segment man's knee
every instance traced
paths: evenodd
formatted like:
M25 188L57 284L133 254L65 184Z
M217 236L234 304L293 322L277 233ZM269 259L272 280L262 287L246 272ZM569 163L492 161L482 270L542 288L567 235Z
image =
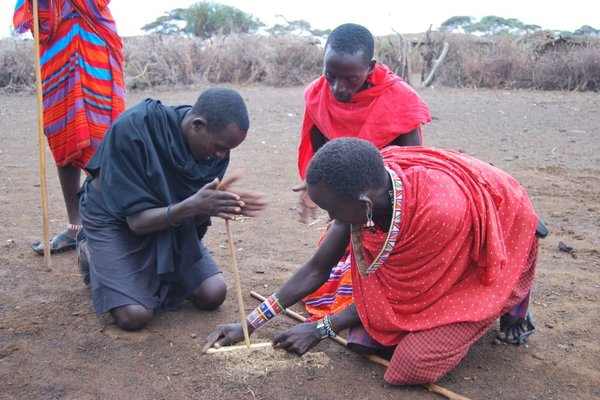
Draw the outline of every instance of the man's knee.
M124 305L126 306L116 307L110 311L111 315L115 318L117 324L121 329L129 331L136 331L145 327L153 318L153 309L147 309L140 305Z
M436 382L449 372L456 364L452 363L448 363L442 359L435 360L427 358L416 352L402 352L396 351L393 356L392 361L386 371L384 377L385 381L394 385L415 385Z
M194 304L199 308L203 310L213 310L219 307L225 300L227 292L227 285L220 273L207 278L198 288L194 290L192 297Z

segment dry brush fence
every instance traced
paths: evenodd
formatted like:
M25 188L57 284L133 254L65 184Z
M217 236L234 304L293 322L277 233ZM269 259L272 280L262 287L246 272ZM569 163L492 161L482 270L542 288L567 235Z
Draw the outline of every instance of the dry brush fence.
M550 32L540 32L515 39L511 37L479 38L470 35L448 34L437 34L433 42L439 54L443 42L449 42L449 53L437 76L437 84L452 87L477 87L511 89L558 90L573 91L600 91L600 39L575 37L569 38L558 36Z
M449 44L448 54L436 73L435 85L458 87L475 87L519 89L600 91L600 39L563 38L548 32L537 33L516 39L507 37L481 38L469 35L429 32L427 37L393 35L377 38L377 58L402 75L413 71L427 77L427 59L439 56L445 42ZM231 83L238 84L263 84L273 86L304 85L317 77L322 71L322 49L317 40L290 34L265 36L253 35L231 35L219 37L209 41L190 37L149 35L124 39L126 85L129 90L168 87L198 83L207 84ZM33 91L35 82L32 60L32 41L11 38L0 40L0 90L7 92Z

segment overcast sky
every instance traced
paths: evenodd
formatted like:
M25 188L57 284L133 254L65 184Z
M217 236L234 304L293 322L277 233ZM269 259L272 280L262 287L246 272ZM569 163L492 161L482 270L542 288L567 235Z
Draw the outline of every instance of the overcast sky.
M218 2L236 7L255 16L269 26L284 21L276 16L280 14L289 20L307 20L314 29L331 29L340 24L347 22L354 22L364 25L376 35L389 34L393 29L401 33L425 32L431 24L435 28L452 16L471 16L478 19L488 15L494 15L506 18L515 18L526 24L536 24L545 29L573 31L586 24L600 30L600 15L596 0L571 0L560 3L553 3L546 0L446 0L414 1L384 0L371 0L358 3L341 0L223 0ZM140 28L170 10L180 7L186 7L197 2L196 0L111 0L110 7L121 35L128 36L143 34ZM9 36L15 0L0 0L0 36ZM349 6L357 3L361 6Z

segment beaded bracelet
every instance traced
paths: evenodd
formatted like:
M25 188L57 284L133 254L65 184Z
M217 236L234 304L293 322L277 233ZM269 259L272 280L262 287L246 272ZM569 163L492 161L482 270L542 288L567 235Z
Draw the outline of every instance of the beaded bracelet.
M323 323L329 337L336 337L337 335L334 331L332 327L333 326L329 315L326 315L323 319Z
M168 223L171 227L178 227L182 224L181 223L177 224L175 224L171 221L170 216L170 210L173 205L174 204L169 204L166 209L166 219Z
M267 322L272 319L277 315L283 312L284 308L274 294L272 294L251 313L247 316L246 320L249 325L256 329L263 325Z

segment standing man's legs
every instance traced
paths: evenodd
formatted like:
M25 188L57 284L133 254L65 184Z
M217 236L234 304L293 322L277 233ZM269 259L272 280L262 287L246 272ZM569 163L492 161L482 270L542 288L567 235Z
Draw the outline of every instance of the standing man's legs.
M58 175L66 207L68 222L66 229L49 240L51 247L53 253L64 251L76 249L76 238L81 230L82 224L81 218L79 212L79 202L77 194L81 184L81 169L70 164L61 167L57 167ZM44 244L38 241L33 243L32 248L37 254L44 255Z
M81 217L79 211L79 202L77 194L81 185L81 170L71 164L68 164L57 168L59 180L61 185L67 213L68 223L77 226L82 226ZM69 229L65 232L74 238L79 230Z

